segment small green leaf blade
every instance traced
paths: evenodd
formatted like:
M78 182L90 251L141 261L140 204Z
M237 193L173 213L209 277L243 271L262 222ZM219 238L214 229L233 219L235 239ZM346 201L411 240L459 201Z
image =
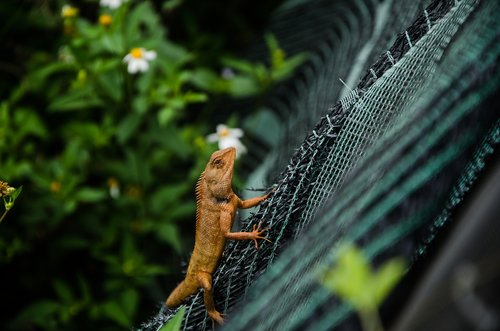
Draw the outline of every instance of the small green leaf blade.
M185 308L186 307L182 306L171 320L160 328L159 331L179 331L181 328L185 312Z
M23 187L22 185L14 191L11 195L12 201L13 202L17 199L21 192L22 192Z
M381 304L394 287L397 284L404 274L406 269L406 264L403 259L395 258L388 261L378 269L376 273L373 275L371 284L373 296L377 306Z
M371 269L368 261L361 251L353 245L347 245L339 247L337 258L337 266L328 270L324 273L322 281L323 285L339 295L342 299L347 301L357 307L367 305L369 300L364 292L366 284L370 281Z

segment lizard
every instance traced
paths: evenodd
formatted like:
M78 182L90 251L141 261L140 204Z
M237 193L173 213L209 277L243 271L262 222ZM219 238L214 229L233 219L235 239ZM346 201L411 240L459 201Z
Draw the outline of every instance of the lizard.
M225 245L227 239L240 240L253 240L258 250L258 239L271 241L261 235L268 229L262 229L260 223L258 226L254 225L251 232L231 232L236 212L239 207L244 209L254 207L267 198L271 192L263 196L256 197L246 200L242 200L232 191L232 181L236 151L235 147L229 147L213 153L210 158L196 185L196 228L194 248L188 266L185 278L171 293L166 300L167 307L174 308L178 306L189 296L197 292L201 287L204 291L204 304L210 318L219 324L224 324L223 314L217 311L214 304L213 296L212 275L216 269L222 256Z

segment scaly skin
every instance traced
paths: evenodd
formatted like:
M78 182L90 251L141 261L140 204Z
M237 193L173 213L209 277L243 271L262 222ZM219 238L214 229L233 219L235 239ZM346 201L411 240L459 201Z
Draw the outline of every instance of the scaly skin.
M184 299L193 294L200 288L204 288L204 302L209 316L217 323L223 324L224 320L221 314L215 308L212 292L212 275L217 267L225 246L226 239L243 240L253 240L257 249L258 247L257 239L269 240L261 236L267 229L261 229L261 225L253 226L253 232L230 232L233 224L235 214L238 208L253 208L270 195L257 197L242 201L232 190L231 184L236 150L231 147L213 153L204 171L198 181L196 188L197 207L196 216L196 233L194 249L189 264L185 279L175 288L166 300L166 305L172 308L181 304Z

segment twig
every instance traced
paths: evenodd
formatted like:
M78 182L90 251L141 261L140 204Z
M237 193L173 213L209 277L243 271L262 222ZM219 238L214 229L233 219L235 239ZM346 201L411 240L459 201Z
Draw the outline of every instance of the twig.
M2 222L9 210L5 210L1 217L0 218L0 224Z

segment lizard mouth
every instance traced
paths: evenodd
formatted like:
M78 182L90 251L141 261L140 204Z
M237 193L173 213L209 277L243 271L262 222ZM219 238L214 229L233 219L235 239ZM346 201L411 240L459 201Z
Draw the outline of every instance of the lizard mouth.
M236 149L233 147L228 147L217 152L220 157L224 160L224 162L229 169L228 170L233 168L236 157Z
M224 160L224 162L226 165L226 169L224 176L225 177L227 181L232 182L234 168L234 164L236 156L236 149L233 147L229 147L220 151Z
M228 152L231 159L235 160L234 159L236 155L236 151L235 147L227 147L227 148L220 150L221 155L226 155Z
M231 180L232 178L232 174L235 160L236 156L236 149L233 147L229 147L221 151L225 152L223 154L226 161L229 166L227 171L230 172L231 172Z

